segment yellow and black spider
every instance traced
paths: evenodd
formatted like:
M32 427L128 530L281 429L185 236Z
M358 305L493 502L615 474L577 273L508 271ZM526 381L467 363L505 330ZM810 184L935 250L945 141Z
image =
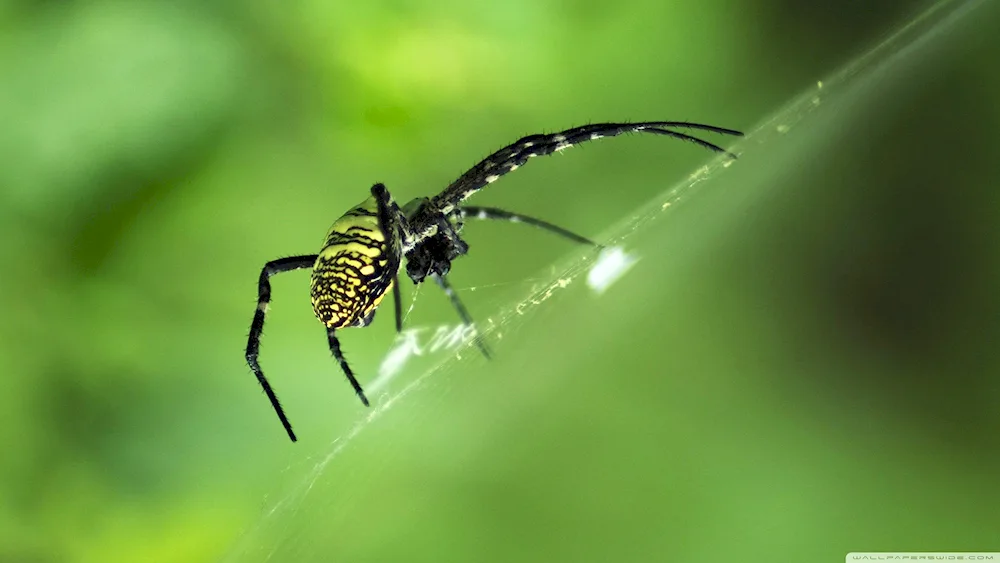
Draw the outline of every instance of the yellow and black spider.
M250 330L245 358L258 379L292 441L297 440L292 427L258 363L259 344L271 291L269 280L271 275L303 268L312 268L311 299L315 316L326 326L329 348L364 405L370 404L341 351L336 331L343 328L367 326L372 320L378 306L389 290L394 291L396 331L401 329L401 301L397 276L402 262L406 258L406 273L416 285L429 276L445 291L464 323L471 326L471 318L446 278L454 259L468 252L468 245L459 237L465 219L492 219L526 223L582 243L599 246L588 239L541 220L494 208L463 206L459 205L479 190L526 163L532 157L551 154L583 142L633 132L654 133L692 142L713 151L726 153L720 146L672 129L686 128L742 137L738 131L702 124L683 122L644 122L591 124L556 133L527 136L485 158L434 197L415 199L401 209L383 184L377 183L371 189L371 196L334 222L319 253L282 258L266 263L259 276L258 303ZM477 338L479 349L488 359L489 349Z

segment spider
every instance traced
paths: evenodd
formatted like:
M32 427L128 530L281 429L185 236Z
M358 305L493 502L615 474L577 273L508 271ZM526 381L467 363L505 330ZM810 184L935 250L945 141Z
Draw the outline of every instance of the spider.
M245 358L258 380L291 440L297 439L278 399L259 366L258 357L260 339L271 294L269 279L274 274L311 267L311 302L315 315L326 328L329 349L363 404L368 407L369 402L341 350L336 331L350 327L363 327L370 324L379 305L389 291L393 291L396 330L402 329L401 300L398 280L401 263L406 259L406 275L417 285L430 276L446 294L465 325L473 325L471 317L447 279L452 261L468 252L468 244L459 236L466 219L500 220L525 223L577 242L600 248L595 242L545 221L496 208L463 206L462 202L502 176L523 166L530 158L558 152L582 142L634 132L653 133L691 142L713 151L735 156L714 144L673 129L684 128L742 137L742 132L698 123L662 121L658 122L590 124L556 133L526 136L488 156L458 178L436 196L416 199L400 208L384 185L377 182L370 190L371 196L348 211L331 225L319 253L281 258L265 263L258 280L258 304L251 324ZM475 342L485 357L490 358L489 348L478 336Z

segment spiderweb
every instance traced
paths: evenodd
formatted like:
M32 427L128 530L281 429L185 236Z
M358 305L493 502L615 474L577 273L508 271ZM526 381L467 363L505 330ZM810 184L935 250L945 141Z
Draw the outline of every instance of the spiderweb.
M365 415L329 443L320 454L293 464L285 470L285 486L264 500L264 507L257 522L243 534L224 560L231 562L256 561L315 561L334 560L314 538L337 537L339 526L354 519L349 507L365 506L364 489L340 485L344 480L363 483L369 478L339 461L350 448L366 448L366 443L385 439L387 427L420 426L413 410L415 403L436 401L473 370L468 366L484 363L470 342L472 333L458 326L423 328L400 336L383 361L378 377L367 386L375 401ZM576 290L575 298L595 300L615 290L615 284L635 271L643 253L632 248L651 226L668 218L674 210L706 189L739 190L727 176L737 176L740 165L753 159L756 152L813 120L829 102L878 83L892 65L898 65L985 1L943 0L837 72L815 84L764 121L730 149L741 157L736 162L721 156L711 160L597 237L607 247L603 252L577 251L556 263L549 273L531 280L529 291L481 322L480 331L491 343L502 343L506 335L517 330L554 299ZM425 360L417 371L409 363L416 355ZM323 523L300 514L323 514ZM412 298L407 317L420 293ZM435 394L419 392L433 386ZM389 457L400 458L406 454L393 452ZM489 286L475 286L464 290L482 289ZM349 542L351 538L327 540Z

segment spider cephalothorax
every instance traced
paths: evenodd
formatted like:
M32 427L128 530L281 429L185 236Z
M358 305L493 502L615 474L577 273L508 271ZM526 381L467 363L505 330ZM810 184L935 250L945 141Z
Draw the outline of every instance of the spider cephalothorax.
M468 252L468 244L461 238L460 233L463 226L463 216L455 210L446 215L436 210L428 200L424 199L409 203L404 209L413 209L412 213L407 213L406 218L411 228L417 232L433 233L418 241L414 242L413 246L404 252L407 275L414 283L419 284L428 276L444 276L449 273L452 261Z
M312 268L311 294L314 313L326 328L329 348L362 402L368 406L368 400L343 355L335 333L338 329L368 325L386 294L393 290L397 331L402 325L398 272L405 258L407 276L416 284L430 277L445 291L465 324L472 325L472 319L447 280L452 261L468 252L468 244L459 236L466 219L502 220L526 223L578 242L598 247L593 241L545 221L495 208L464 206L462 202L484 187L523 165L532 157L551 154L582 142L633 132L652 133L689 141L716 152L727 152L719 146L674 129L686 128L740 136L740 132L708 125L684 122L594 123L553 134L527 136L488 156L434 197L415 199L401 209L383 184L375 184L371 189L371 196L334 222L319 253L278 259L265 264L258 281L258 304L251 326L246 353L246 358L292 441L297 440L292 427L258 363L259 342L270 297L269 276L294 269ZM476 342L483 354L489 357L489 349L478 337Z

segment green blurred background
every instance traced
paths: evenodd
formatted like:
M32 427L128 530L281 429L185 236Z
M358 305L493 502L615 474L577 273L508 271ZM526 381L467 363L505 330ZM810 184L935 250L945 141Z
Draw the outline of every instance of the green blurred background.
M0 7L0 365L3 460L0 466L0 562L403 561L841 561L849 550L999 550L1000 260L998 9L990 1L916 52L823 100L824 106L785 136L751 135L742 159L626 244L642 260L599 299L578 283L491 336L495 362L464 353L347 442L345 437L365 414L327 351L322 329L311 315L304 271L273 278L274 297L260 359L301 437L291 445L242 359L260 267L274 257L315 252L329 224L380 180L401 200L434 193L483 156L524 134L604 120L687 119L748 131L930 6L923 2L661 1L304 2L4 2ZM503 179L473 201L532 214L595 238L710 159L697 146L633 135L576 148ZM471 224L466 231L473 252L456 264L452 279L476 317L499 318L576 247L516 224ZM363 381L371 381L394 336L387 309L369 329L344 332L342 345ZM407 323L429 327L455 321L445 298L426 287Z

